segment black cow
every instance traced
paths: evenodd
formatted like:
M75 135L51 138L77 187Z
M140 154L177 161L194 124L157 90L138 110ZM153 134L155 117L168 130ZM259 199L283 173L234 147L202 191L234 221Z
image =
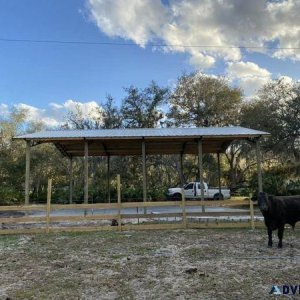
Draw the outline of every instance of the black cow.
M268 246L272 248L272 231L278 229L278 237L279 239L278 248L282 248L282 241L284 229L285 224L290 224L294 228L297 221L300 221L300 195L292 196L271 196L266 193L260 192L258 196L258 205L264 217L265 224L267 228L268 232Z

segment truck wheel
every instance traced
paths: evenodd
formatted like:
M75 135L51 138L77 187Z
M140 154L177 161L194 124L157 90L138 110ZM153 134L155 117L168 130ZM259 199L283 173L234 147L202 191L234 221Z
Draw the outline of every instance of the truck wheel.
M173 196L173 200L182 200L182 195L179 193L175 193Z
M218 193L214 195L213 199L216 200L223 200L224 198L223 194L222 193L219 197L219 193Z

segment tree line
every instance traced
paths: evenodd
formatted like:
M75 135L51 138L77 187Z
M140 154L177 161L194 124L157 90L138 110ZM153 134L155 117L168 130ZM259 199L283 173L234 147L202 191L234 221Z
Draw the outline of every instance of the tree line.
M283 78L271 81L265 85L251 98L244 96L241 88L232 86L227 77L214 77L199 73L181 74L172 88L162 87L153 82L143 89L133 86L124 89L124 97L119 106L110 94L91 117L85 116L79 107L74 111L69 111L66 116L66 122L60 126L60 130L73 129L83 130L90 129L186 127L233 126L241 126L269 132L272 136L261 141L263 161L263 178L264 190L273 194L291 194L300 193L300 84ZM47 129L42 122L27 122L28 110L11 107L9 116L0 116L1 141L0 146L0 205L24 202L25 152L25 142L12 140L13 136L24 133L30 133ZM68 202L69 163L52 144L42 144L32 148L30 185L31 189L30 197L32 202L43 202L46 198L47 179L51 177L54 181L53 200L59 202ZM246 195L255 190L257 185L255 149L251 143L244 141L238 141L231 144L221 157L222 185L229 186L235 194ZM164 199L168 187L180 184L180 170L179 157L175 155L147 156L148 197L153 200ZM111 171L112 199L116 199L116 174L121 174L123 199L140 200L142 196L142 166L141 157L113 157L111 161ZM102 157L89 158L90 202L107 202L106 169L106 159ZM217 160L215 154L205 154L204 159L204 177L211 187L218 184ZM83 158L74 158L74 200L80 203L83 199ZM197 158L191 155L184 155L183 181L188 182L198 179Z

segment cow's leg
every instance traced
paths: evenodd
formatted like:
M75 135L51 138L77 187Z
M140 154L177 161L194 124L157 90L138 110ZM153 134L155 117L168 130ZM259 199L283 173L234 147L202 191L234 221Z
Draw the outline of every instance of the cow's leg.
M272 230L269 226L268 229L268 247L272 247Z
M278 248L282 248L282 242L284 229L284 225L281 225L278 229L278 237L279 239Z

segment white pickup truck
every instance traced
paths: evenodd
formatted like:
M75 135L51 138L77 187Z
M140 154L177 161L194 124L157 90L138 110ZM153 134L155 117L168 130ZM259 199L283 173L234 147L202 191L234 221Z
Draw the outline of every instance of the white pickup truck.
M204 198L207 199L211 199L215 200L222 199L227 199L231 197L230 191L229 189L221 188L221 194L219 197L219 189L217 188L208 188L208 187L207 183L203 182L204 186ZM200 182L190 182L184 186L184 191L186 199L197 199L201 198L201 193ZM182 190L179 186L175 188L169 188L167 194L168 198L171 199L177 200L181 200L182 196Z

